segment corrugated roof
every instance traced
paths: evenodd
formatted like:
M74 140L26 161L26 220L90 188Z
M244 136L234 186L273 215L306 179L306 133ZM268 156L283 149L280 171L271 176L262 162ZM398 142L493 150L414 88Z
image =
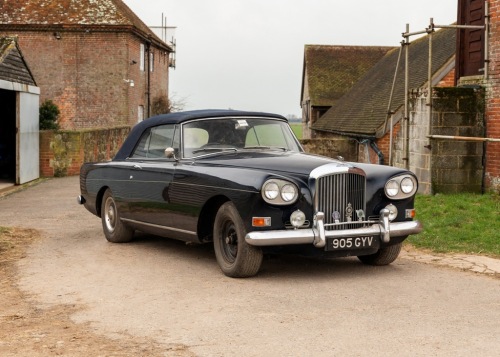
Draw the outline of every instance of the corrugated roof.
M395 47L359 46L306 45L304 52L304 71L308 72L304 79L307 78L311 105L316 106L332 106L336 99L341 97L374 65L390 50Z
M0 38L0 80L4 80L10 82L32 85L37 85L20 50L16 41L14 38L4 38Z
M170 47L159 39L147 25L121 0L0 0L2 2L0 16L0 27L14 27L16 28L32 26L37 28L55 26L61 26L64 28L73 28L77 26L120 27L131 27L137 29L139 33L154 40L168 48Z
M345 95L336 102L335 106L329 109L313 126L313 130L325 131L354 136L358 135L374 137L377 131L385 122L387 115L387 111L393 79L399 53L399 48L389 52L358 81ZM419 88L427 82L428 72L428 35L411 43L409 47L409 86L410 90ZM434 74L446 64L455 54L456 42L456 29L443 29L433 33L433 42L432 73ZM402 56L397 76L392 103L391 111L395 111L404 104L404 56Z

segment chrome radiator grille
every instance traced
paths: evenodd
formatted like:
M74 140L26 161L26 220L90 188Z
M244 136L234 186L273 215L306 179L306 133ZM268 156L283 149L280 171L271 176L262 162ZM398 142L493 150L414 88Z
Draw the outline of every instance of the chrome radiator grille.
M360 224L355 222L360 221L357 211L362 210L363 214L366 212L365 201L365 185L366 183L365 176L355 173L339 173L318 178L316 186L316 212L324 212L325 229L329 230L342 229L351 229L358 228ZM365 220L364 216L361 220Z

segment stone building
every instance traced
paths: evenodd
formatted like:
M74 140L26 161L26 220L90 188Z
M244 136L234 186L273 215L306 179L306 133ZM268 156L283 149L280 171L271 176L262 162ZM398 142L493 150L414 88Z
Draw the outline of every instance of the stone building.
M423 125L428 127L428 114L418 114L416 104L419 98L425 98L424 92L428 85L428 39L424 37L411 42L408 62L409 76L408 88L413 92L410 120L405 123L405 63L401 59L401 49L394 49L389 52L358 80L346 94L337 100L334 106L323 115L312 128L323 135L335 135L350 139L352 144L357 146L358 161L394 165L408 168L417 173L420 183L420 192L431 193L431 173L429 163L430 152L426 136L429 132L417 131L417 118L424 119ZM456 37L454 29L438 30L433 36L432 82L434 86L445 83L444 79L448 76L453 76ZM428 113L430 108L418 106L418 109ZM416 135L423 136L421 141L416 142Z
M398 54L396 49L389 53L370 69L344 94L312 125L316 137L342 137L356 147L359 161L389 164L408 168L417 173L420 181L420 191L424 193L470 191L475 192L500 191L500 65L500 0L457 0L458 12L457 23L440 30L432 24L426 29L429 35L409 44L409 83L408 100L404 100L404 64L399 69L392 96L392 87ZM430 84L428 77L428 63L432 63ZM429 62L429 43L432 43L432 56Z

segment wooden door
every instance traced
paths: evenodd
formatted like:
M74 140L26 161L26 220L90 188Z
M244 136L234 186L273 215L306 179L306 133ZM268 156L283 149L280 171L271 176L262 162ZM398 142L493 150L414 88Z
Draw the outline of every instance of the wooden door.
M457 81L461 77L467 76L484 75L484 53L485 29L463 29L458 30L457 43L456 76ZM459 0L458 13L458 17L457 21L459 25L465 25L484 26L485 22L484 9L484 0Z

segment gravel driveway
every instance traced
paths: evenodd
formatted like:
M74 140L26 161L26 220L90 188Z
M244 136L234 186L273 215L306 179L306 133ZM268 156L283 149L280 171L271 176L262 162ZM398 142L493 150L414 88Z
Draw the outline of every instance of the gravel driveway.
M400 356L497 356L500 348L500 279L401 259L386 268L361 265L356 259L319 260L282 256L265 259L261 274L251 279L231 279L224 276L218 268L211 246L188 245L176 241L143 235L130 244L111 244L106 241L101 231L100 220L75 203L79 191L79 182L77 176L49 180L0 199L0 225L37 228L45 237L30 247L27 258L19 263L19 286L42 306L76 304L85 307L71 317L76 323L87 323L100 334L125 339L129 336L152 339L165 346L166 355L189 356Z

